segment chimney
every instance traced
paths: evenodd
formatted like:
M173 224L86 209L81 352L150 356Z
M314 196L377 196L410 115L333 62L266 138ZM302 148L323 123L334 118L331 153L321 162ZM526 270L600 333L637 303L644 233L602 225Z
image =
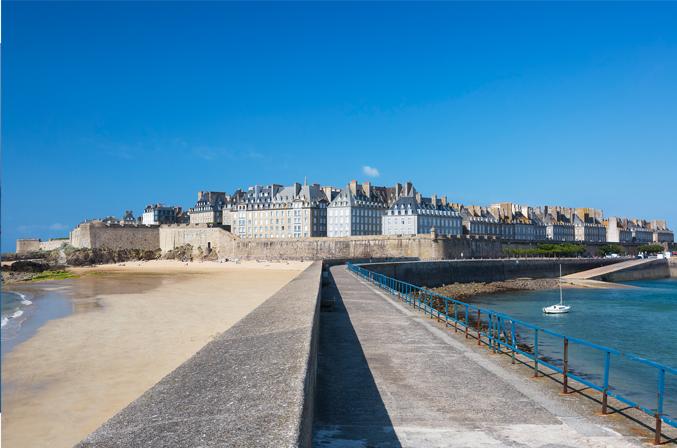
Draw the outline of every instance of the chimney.
M416 202L420 204L422 199L421 194L418 192L417 191L415 195L416 201Z
M395 187L395 199L398 199L402 194L402 186L400 183L396 183L394 189Z
M435 194L433 194L431 198L431 203L433 207L436 207L437 205L437 195Z
M413 186L412 182L410 181L409 181L405 183L405 189L404 194L407 195L407 196L412 194Z
M447 206L447 196L445 195L444 194L441 198L441 205L443 206Z
M300 193L302 185L300 183L296 182L295 182L293 186L294 186L294 194L297 195Z
M370 198L371 196L371 183L369 182L364 182L362 185L363 191L366 196Z
M352 180L349 185L349 188L352 195L356 195L357 193L357 185L358 185L356 180Z
M198 194L198 201L201 201L203 197L204 192L203 191L199 191Z

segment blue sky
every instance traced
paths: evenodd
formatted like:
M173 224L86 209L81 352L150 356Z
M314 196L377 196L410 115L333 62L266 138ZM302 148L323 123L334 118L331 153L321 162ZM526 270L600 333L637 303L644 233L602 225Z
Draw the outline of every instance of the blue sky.
M499 201L598 207L608 215L664 218L677 225L677 3L298 3L207 3L2 2L2 250L13 250L15 238L61 236L84 218L120 215L127 208L138 214L148 202L193 206L198 189L229 191L257 183L317 182L342 186L352 178L387 185L411 179L423 194L447 194L452 201L479 205ZM374 168L367 177L362 167Z

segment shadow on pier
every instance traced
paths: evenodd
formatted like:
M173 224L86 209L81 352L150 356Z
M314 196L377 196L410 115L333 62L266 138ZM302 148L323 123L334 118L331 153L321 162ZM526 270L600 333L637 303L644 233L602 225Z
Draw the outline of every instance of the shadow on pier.
M354 446L375 447L401 447L385 405L372 375L360 343L333 277L329 274L329 283L323 287L322 296L325 301L333 299L333 305L323 310L320 316L320 331L317 384L313 436L313 447L325 447Z

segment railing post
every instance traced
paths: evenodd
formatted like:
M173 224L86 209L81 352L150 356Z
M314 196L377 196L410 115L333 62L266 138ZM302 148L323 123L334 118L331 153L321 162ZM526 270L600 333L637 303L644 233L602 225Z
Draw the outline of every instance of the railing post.
M511 333L512 353L512 364L515 364L516 350L516 341L515 324L514 320L511 320Z
M454 325L455 333L457 333L458 329L458 315L457 304L458 303L454 302Z
M478 346L481 345L481 312L479 308L478 307L477 314L477 342Z
M663 413L664 396L665 388L665 369L661 368L659 371L658 378L657 406L655 417L655 432L654 445L659 445L661 441L662 418L661 417Z
M568 393L568 353L569 343L568 338L565 337L563 341L563 393L566 394Z
M448 310L448 300L445 299L444 301L445 305L445 328L449 327L448 326L448 319L449 315Z
M494 354L496 353L496 340L495 335L496 323L496 319L494 314L490 312L490 327L489 331L491 347Z
M539 332L538 328L535 329L534 344L534 377L538 377L538 361L539 357L538 352L538 336Z
M603 380L604 384L603 385L602 410L602 414L607 414L608 397L609 377L610 361L610 357L611 353L607 351L605 357L605 362Z
M469 307L467 303L465 306L465 338L468 339L469 335L468 336L469 328Z

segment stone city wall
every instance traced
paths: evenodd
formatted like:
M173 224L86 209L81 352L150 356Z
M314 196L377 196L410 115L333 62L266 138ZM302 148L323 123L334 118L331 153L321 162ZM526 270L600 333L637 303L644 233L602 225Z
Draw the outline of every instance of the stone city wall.
M69 238L59 238L57 239L50 239L46 241L43 241L39 239L18 239L16 242L16 254L22 254L40 251L49 251L60 248L64 243L69 244Z
M82 248L136 249L153 250L160 248L159 233L159 229L157 226L129 225L109 225L99 222L92 222L90 223L82 223L70 233L70 243L73 247Z
M501 258L505 256L504 248L521 249L536 247L536 243L502 241L493 237L473 236L435 236L428 234L409 236L381 235L332 238L321 237L286 239L241 239L223 228L202 224L149 226L137 225L108 225L96 221L81 224L70 233L70 244L77 248L95 248L161 250L165 252L190 243L196 253L206 253L210 248L221 258L284 260L358 260L406 258L415 259ZM52 243L28 240L17 240L17 252L40 250L41 244L54 244L57 248L64 240ZM596 255L600 244L587 244L587 254ZM635 253L637 245L625 245L629 254ZM48 250L45 245L42 250Z
M31 252L35 252L40 250L40 239L17 239L16 244L16 254L22 254Z
M188 225L163 225L159 227L159 244L163 254L175 248L190 244L196 253L200 248L204 254L208 249L215 250L220 258L233 258L233 241L238 238L220 227L211 227L204 224L192 224Z

